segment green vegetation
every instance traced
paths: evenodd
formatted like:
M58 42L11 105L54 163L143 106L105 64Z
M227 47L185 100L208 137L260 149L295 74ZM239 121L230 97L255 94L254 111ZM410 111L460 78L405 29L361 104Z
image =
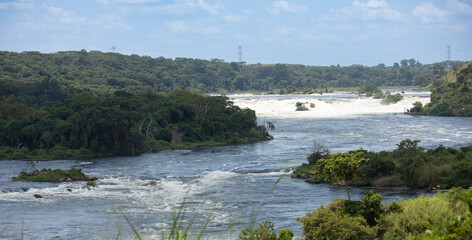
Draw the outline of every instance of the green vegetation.
M461 147L460 149L448 148L441 145L435 149L426 151L418 145L420 141L407 139L402 141L398 144L398 148L392 151L370 152L364 150L350 151L346 156L354 154L358 154L367 160L365 164L359 168L359 172L353 177L348 179L345 183L360 186L385 187L406 187L404 186L419 188L441 188L462 187L467 188L472 186L472 146L466 147ZM317 149L308 159L308 163L304 163L293 171L292 177L305 178L310 182L319 183L326 179L330 180L331 183L335 184L341 179L330 179L328 173L319 168L325 166L322 164L335 164L334 157L340 154L330 155L328 150L314 147Z
M99 98L88 93L83 93L63 101L58 101L51 105L40 107L30 105L21 97L9 96L0 103L0 159L49 158L65 158L80 157L84 158L123 155L134 155L149 151L158 151L208 143L212 145L244 143L260 140L266 140L270 138L264 126L258 126L255 112L249 109L241 109L230 102L226 97L214 96L204 96L183 91L176 91L166 94L134 94L121 91L117 91L111 96Z
M170 92L179 89L195 92L255 91L260 92L287 93L304 92L302 93L328 92L328 88L357 87L372 84L379 86L385 85L394 86L425 86L446 74L447 62L424 65L413 59L402 60L403 64L395 64L391 67L380 64L374 67L355 65L343 67L339 66L309 66L289 64L246 64L242 62L226 63L219 59L207 60L181 58L171 59L132 55L128 56L116 53L106 53L81 50L83 51L69 51L47 54L36 52L0 52L0 96L14 95L23 97L29 104L44 105L51 101L63 100L84 92L97 96L111 95L118 90L137 93ZM450 62L453 68L459 68L467 62L461 61Z
M317 169L312 172L315 174L327 176L324 178L334 184L337 184L342 181L346 188L347 195L349 200L351 200L349 192L348 181L350 181L359 173L359 169L367 162L367 159L361 157L364 155L360 152L356 153L337 153L332 155L326 159L319 159L316 163Z
M399 93L393 95L389 92L391 91L386 91L385 93L380 90L380 88L373 84L368 84L370 85L360 87L358 90L359 94L364 95L367 97L372 97L376 99L382 99L380 103L384 105L394 104L402 100L403 96Z
M299 102L297 102L296 105L296 111L306 111L310 110L303 104L305 103Z
M371 191L367 192L361 201L354 201L339 199L333 200L329 205L320 207L306 214L306 216L298 219L303 225L302 229L305 239L426 239L470 239L472 228L470 224L472 205L472 189L464 190L460 188L455 188L446 193L438 194L432 197L423 195L415 199L403 200L385 205L381 204L382 196Z
M55 169L53 170L49 169L45 169L39 170L36 169L30 172L21 172L18 177L13 177L12 179L13 181L32 182L56 182L77 181L87 181L87 185L90 187L89 182L93 183L94 187L96 186L93 181L97 179L92 176L88 176L82 173L81 169L75 169L73 168L68 170Z
M403 96L399 93L398 93L394 95L388 94L386 94L386 98L381 101L381 104L387 105L392 104L394 104L402 100L403 98Z
M447 116L472 116L472 62L470 62L459 69L455 69L442 78L437 81L432 85L434 89L431 94L431 102L425 106L424 106L419 102L414 103L414 107L408 110L408 114L424 115Z
M358 94L363 94L367 97L373 97L377 99L382 98L384 97L384 93L374 84L370 84L365 86L360 87L358 91L360 93Z

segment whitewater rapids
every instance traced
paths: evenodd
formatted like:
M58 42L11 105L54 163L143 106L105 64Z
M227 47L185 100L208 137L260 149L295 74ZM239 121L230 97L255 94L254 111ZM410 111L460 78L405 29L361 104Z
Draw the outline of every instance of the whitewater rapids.
M357 115L393 113L403 113L414 106L412 104L418 101L424 105L430 102L430 92L413 92L401 93L404 97L402 100L394 104L385 105L381 103L382 99L376 99L369 97L361 97L357 94L342 92L337 92L328 94L296 95L263 95L241 94L234 94L228 95L234 104L242 108L249 108L256 111L257 117L270 118L335 118L349 117ZM306 111L296 111L296 102L302 103L310 110ZM310 108L310 104L315 104L314 108ZM396 95L396 92L391 93Z

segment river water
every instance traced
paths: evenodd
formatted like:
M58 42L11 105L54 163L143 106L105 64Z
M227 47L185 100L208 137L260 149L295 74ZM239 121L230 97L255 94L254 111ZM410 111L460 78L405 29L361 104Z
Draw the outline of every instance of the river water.
M275 140L244 145L199 148L146 154L136 157L123 157L78 161L68 160L40 161L34 164L36 168L81 168L85 173L99 177L96 188L87 188L83 182L61 183L31 183L13 182L9 179L22 171L29 171L33 168L28 161L0 161L0 238L49 239L114 239L119 235L126 239L132 237L132 231L123 214L127 216L130 222L145 238L159 239L172 223L172 215L182 209L185 214L183 222L184 231L195 215L196 217L190 231L198 235L200 227L211 213L204 237L216 239L234 239L245 226L255 217L257 222L267 219L275 223L276 230L288 228L294 231L297 237L301 238L301 224L295 220L309 211L338 197L347 198L344 188L336 189L324 184L314 185L299 179L291 179L289 175L290 168L300 165L313 150L313 140L321 143L333 152L352 150L362 148L374 151L393 150L400 141L407 138L421 140L420 145L427 149L434 148L441 144L450 147L472 145L472 118L413 116L402 114L414 101L429 102L429 93L419 92L404 92L405 99L396 104L385 106L380 104L380 100L361 98L353 94L338 92L333 94L280 96L229 95L236 105L256 110L259 123L272 122L277 128L271 132ZM401 190L379 190L387 201L416 196L423 191ZM295 112L295 102L315 104L315 108L305 112ZM351 195L354 200L360 200L366 189L353 188ZM35 198L33 194L40 194L44 198Z

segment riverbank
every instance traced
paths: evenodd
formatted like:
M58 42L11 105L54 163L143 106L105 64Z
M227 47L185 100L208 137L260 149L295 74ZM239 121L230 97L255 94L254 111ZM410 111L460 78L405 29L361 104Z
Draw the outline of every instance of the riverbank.
M347 182L351 186L395 189L400 188L423 189L445 189L455 187L460 187L467 188L472 186L472 146L462 147L458 149L452 148L447 148L441 145L435 149L426 151L418 145L420 141L407 139L398 144L398 148L392 151L371 152L364 150L357 150L349 151L349 153L362 153L363 157L368 160L360 169L358 174ZM316 173L319 167L317 163L321 159L329 159L331 155L327 149L320 148L307 158L308 163L304 163L295 169L291 175L294 178L301 178L311 183L329 183L326 176ZM345 182L336 182L330 184L342 185L346 185Z

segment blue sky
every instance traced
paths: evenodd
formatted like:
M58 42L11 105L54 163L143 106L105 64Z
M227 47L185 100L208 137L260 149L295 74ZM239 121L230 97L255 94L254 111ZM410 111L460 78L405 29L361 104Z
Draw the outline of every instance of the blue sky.
M9 1L0 0L0 50L14 51L18 52L32 50L43 52L52 52L83 49L110 52L113 45L116 52L169 58L182 57L209 59L219 58L227 62L238 61L238 46L242 46L242 60L248 63L290 63L327 66L339 64L346 66L357 64L372 66L382 63L390 65L403 59L415 58L422 63L431 63L447 60L447 45L451 45L451 60L472 60L472 0L444 0L440 1L406 0L338 0L334 1L318 0L144 0L24 0Z

